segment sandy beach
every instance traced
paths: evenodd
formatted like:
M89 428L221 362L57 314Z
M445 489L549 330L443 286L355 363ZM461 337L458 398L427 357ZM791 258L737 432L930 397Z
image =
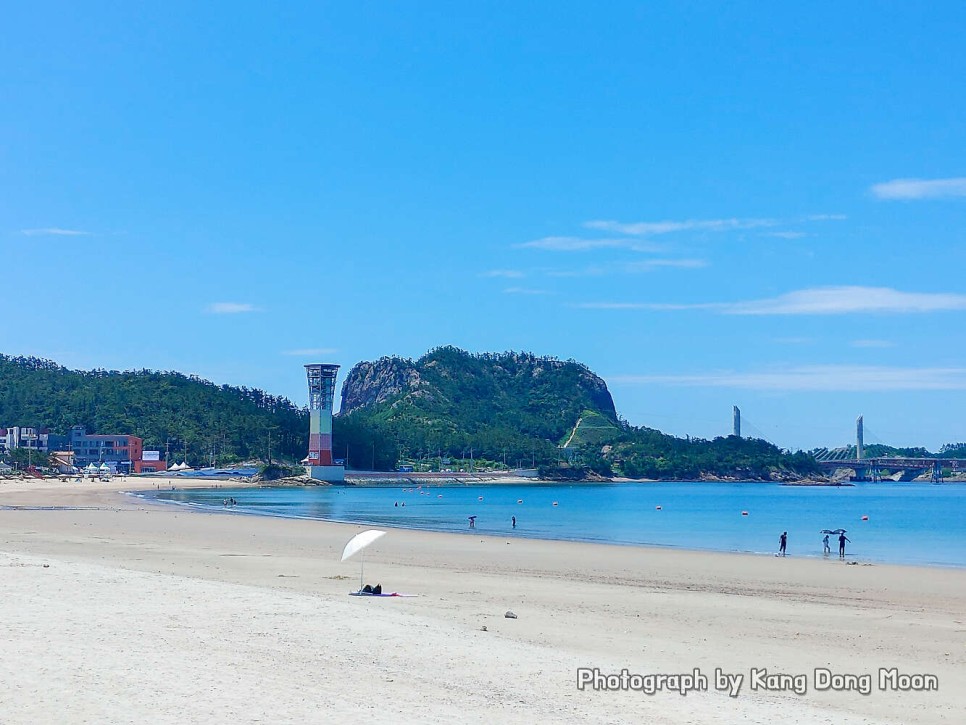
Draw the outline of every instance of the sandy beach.
M344 543L364 526L200 512L129 497L121 491L152 487L155 483L132 479L108 483L0 482L0 721L7 723L74 722L330 722L373 717L403 722L892 723L961 723L966 714L966 570L852 565L822 561L392 530L366 553L366 580L417 597L366 599L346 596L359 585L359 562L338 562ZM598 668L602 674L703 674L709 678L708 692L578 690L577 668ZM937 676L939 691L880 690L879 668ZM871 692L816 690L814 670L871 676ZM807 692L754 688L754 669L806 677ZM744 678L736 697L715 689L715 669Z

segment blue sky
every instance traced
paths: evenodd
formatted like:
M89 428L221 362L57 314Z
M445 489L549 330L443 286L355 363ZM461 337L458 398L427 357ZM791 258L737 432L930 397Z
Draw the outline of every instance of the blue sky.
M966 338L966 95L966 4L818 3L792 8L750 3L408 3L166 4L37 2L5 9L0 79L0 352L48 357L70 367L177 369L226 383L260 387L305 403L303 363L323 361L345 365L390 354L417 357L435 345L453 344L472 351L524 350L583 361L607 380L621 414L634 424L705 437L729 433L733 404L742 407L746 431L792 449L849 443L857 414L864 414L868 441L930 447L966 439Z

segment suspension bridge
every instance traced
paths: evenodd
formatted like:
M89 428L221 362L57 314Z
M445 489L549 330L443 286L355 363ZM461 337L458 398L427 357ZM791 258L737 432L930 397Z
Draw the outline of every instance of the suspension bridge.
M966 459L949 457L881 455L877 456L867 456L865 449L865 430L863 416L859 415L856 421L856 444L834 448L820 448L811 452L820 468L830 473L843 469L851 469L854 473L850 479L857 481L909 481L928 473L934 482L942 482L946 469L953 473L966 472ZM741 438L741 413L736 405L733 409L733 434Z

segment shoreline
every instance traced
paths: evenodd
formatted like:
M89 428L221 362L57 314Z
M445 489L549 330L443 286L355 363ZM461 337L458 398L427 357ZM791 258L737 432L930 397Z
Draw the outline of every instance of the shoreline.
M556 538L526 535L512 530L498 535L484 530L467 529L451 530L428 528L391 523L280 514L233 508L224 509L217 506L200 503L188 503L151 496L153 489L119 491L125 495L162 506L172 506L184 510L201 513L273 518L282 520L311 521L358 527L375 527L398 531L408 531L457 536L478 536L519 540L581 544L596 546L607 546L639 548L648 551L668 551L704 553L761 558L775 558L775 552L692 547L669 544L642 543L619 541L605 541L577 538ZM966 571L966 564L922 563L901 562L857 557L852 556L842 560L832 556L794 554L783 558L819 562L823 565L839 565L868 567L889 566L916 569ZM197 489L216 488L201 485L186 487ZM254 485L239 488L266 487Z
M466 474L461 476L450 474L401 474L369 472L364 475L347 471L345 483L330 482L301 477L253 481L255 485L267 487L307 486L338 487L392 487L412 485L418 486L525 485L599 485L689 483L712 484L771 484L785 486L824 487L850 487L858 483L887 483L942 485L966 483L966 478L948 478L937 482L923 477L907 481L884 479L878 482L822 479L750 479L713 477L698 479L632 479L621 477L604 478L554 479L524 476ZM199 479L166 477L159 475L131 476L140 480L202 480L222 483L247 481L243 478L219 477L210 476Z
M62 507L0 510L0 558L6 595L0 602L5 638L0 667L6 685L0 716L5 722L76 720L173 722L337 719L380 716L409 721L531 722L542 719L595 722L718 723L748 722L933 723L956 721L966 709L966 693L955 686L966 670L962 616L966 571L892 565L838 566L802 559L393 529L365 553L366 581L418 597L374 600L345 596L359 586L359 561L338 562L343 544L363 526L263 516L230 516L155 503L123 494L135 480L104 484L0 484L0 505ZM712 691L688 694L577 690L577 667L644 673L743 671L762 666L775 673L875 672L881 667L937 674L940 692L908 692L752 691L747 684L738 697ZM211 487L211 481L172 481L179 487ZM362 681L367 695L350 697Z

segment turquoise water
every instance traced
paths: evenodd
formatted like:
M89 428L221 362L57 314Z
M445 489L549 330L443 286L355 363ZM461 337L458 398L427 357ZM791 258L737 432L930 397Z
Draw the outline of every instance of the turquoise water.
M626 483L614 484L447 485L416 488L380 487L228 488L146 492L141 495L186 505L221 508L224 498L236 498L234 512L452 532L470 533L467 517L477 516L475 532L481 534L770 554L777 551L779 534L788 531L788 556L822 557L821 529L847 529L849 560L966 567L966 484L879 483L840 487L797 487L757 483ZM833 557L837 559L837 540L832 536ZM511 516L517 519L517 529L511 529Z

